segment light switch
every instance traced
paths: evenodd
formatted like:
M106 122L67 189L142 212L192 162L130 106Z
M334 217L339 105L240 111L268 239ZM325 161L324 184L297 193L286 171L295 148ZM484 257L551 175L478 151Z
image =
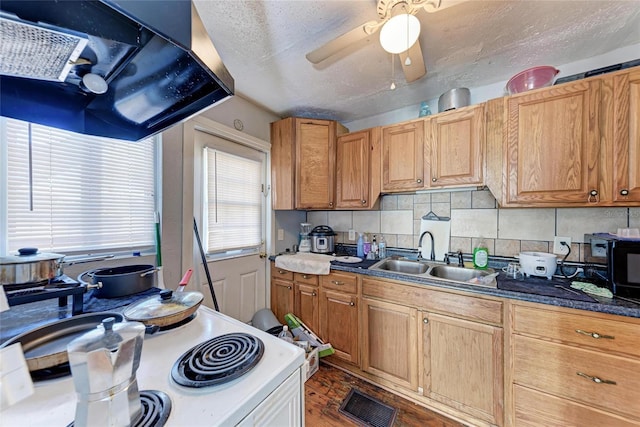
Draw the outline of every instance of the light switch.
M277 240L280 241L284 240L284 230L282 229L278 229L277 232Z

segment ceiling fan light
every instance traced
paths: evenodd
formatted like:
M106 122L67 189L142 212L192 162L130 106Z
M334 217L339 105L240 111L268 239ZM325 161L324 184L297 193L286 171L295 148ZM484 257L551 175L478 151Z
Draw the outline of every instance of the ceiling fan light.
M380 42L384 50L393 54L397 54L408 50L417 40L420 33L420 22L416 16L409 14L401 14L393 17L384 24L380 31Z

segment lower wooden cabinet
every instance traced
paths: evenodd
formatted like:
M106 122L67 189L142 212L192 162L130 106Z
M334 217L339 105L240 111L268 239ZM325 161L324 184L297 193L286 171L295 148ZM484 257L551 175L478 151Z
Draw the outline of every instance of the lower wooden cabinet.
M640 426L640 319L527 303L511 303L512 330L509 352L511 371L508 388L512 394L510 401L510 416L512 424L519 426Z
M367 298L363 298L361 307L362 315L362 369L379 377L384 378L410 390L417 391L418 383L418 360L417 309Z
M320 299L318 286L314 286L300 283L295 283L295 295L294 299L295 303L295 308L292 312L316 334L320 334L319 321L319 299Z
M491 423L501 425L503 417L503 328L421 311L422 335L422 382L425 396Z
M294 286L293 282L272 278L271 285L271 309L279 322L286 325L284 317L286 313L294 312Z
M331 343L335 351L336 356L349 362L358 365L358 321L357 296L332 290L321 290L320 313L321 320L320 327L321 338L326 342Z

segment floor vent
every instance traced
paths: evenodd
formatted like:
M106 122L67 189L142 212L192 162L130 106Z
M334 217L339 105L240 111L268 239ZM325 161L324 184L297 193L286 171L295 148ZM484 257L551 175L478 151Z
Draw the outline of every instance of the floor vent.
M352 388L340 407L339 411L343 414L360 424L365 426L384 427L388 427L392 426L395 419L397 410L394 408L385 404L380 401L357 390Z

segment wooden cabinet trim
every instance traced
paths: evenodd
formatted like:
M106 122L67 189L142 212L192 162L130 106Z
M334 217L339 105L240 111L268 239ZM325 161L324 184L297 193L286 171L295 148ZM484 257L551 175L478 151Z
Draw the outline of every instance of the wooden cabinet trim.
M413 286L409 284L398 284L391 282L363 277L362 282L362 295L385 300L432 312L449 314L472 320L498 325L503 323L503 302L499 300L494 300L451 292L430 289L425 286Z

